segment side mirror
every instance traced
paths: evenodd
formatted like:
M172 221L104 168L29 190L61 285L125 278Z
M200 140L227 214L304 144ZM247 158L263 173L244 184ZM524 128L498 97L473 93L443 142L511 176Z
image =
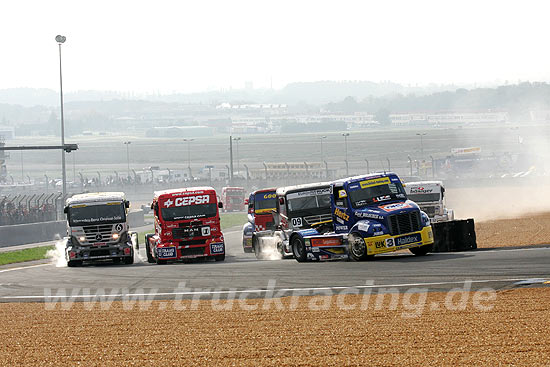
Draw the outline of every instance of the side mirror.
M221 208L219 209L223 208L223 202L219 201L221 202L218 202L218 208Z
M68 212L69 207L67 206L65 206L63 211L66 215Z
M154 203L151 203L150 208L152 211L154 208Z
M130 202L126 200L124 203L126 209L127 207L127 210L130 206Z
M248 206L249 202L249 199L245 199L244 201L244 205L247 206Z
M279 199L279 203L280 205L284 205L285 201L284 197L280 197Z

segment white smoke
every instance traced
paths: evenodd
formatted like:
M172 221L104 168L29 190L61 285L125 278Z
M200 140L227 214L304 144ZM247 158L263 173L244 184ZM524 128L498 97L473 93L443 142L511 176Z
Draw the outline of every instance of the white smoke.
M46 257L51 259L51 263L58 267L67 267L67 262L65 256L65 251L66 247L67 239L60 239L56 241L54 249L50 250L46 253Z

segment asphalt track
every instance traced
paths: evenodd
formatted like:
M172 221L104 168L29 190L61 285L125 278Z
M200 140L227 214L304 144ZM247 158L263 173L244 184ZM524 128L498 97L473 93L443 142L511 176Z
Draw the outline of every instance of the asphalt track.
M134 296L161 299L209 298L229 294L247 298L284 296L293 294L306 295L324 294L348 289L393 288L402 291L413 289L435 291L444 291L465 286L465 282L471 282L471 290L487 287L495 289L508 289L519 281L532 278L550 279L550 246L534 248L489 250L455 253L442 253L419 257L406 253L378 256L373 261L361 262L346 261L299 263L292 259L280 260L256 260L253 254L243 254L240 231L225 232L227 253L225 262L202 261L158 265L146 263L143 245L134 265L97 264L74 268L58 267L52 264L30 264L7 267L0 267L0 302L64 300L121 299Z

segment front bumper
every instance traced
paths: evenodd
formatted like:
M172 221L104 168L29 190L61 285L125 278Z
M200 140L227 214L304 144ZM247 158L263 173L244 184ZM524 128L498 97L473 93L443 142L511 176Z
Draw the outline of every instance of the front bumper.
M83 246L68 244L66 248L66 261L92 261L116 258L133 257L134 252L131 242L124 243L110 244L102 246Z
M364 238L367 249L367 255L373 255L390 252L433 244L434 240L433 232L431 226L427 226L420 231L394 236L386 235Z
M223 241L218 242L214 242L204 245L181 245L178 243L167 243L156 247L155 257L161 260L176 260L189 259L221 255L225 255L225 245Z

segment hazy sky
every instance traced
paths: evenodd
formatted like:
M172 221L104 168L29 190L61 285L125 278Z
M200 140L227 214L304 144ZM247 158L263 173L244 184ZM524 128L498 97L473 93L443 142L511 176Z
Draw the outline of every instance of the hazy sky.
M550 81L549 1L366 1L235 1L211 0L189 1L120 1L4 0L0 6L0 29L2 50L0 60L0 88L31 87L58 89L58 49L54 38L59 33L68 37L63 49L64 89L70 91L87 89L169 93L173 91L186 92L244 86L245 81L252 81L255 87L269 87L271 78L276 89L290 82L324 80L389 80L401 83L488 83L524 80Z

